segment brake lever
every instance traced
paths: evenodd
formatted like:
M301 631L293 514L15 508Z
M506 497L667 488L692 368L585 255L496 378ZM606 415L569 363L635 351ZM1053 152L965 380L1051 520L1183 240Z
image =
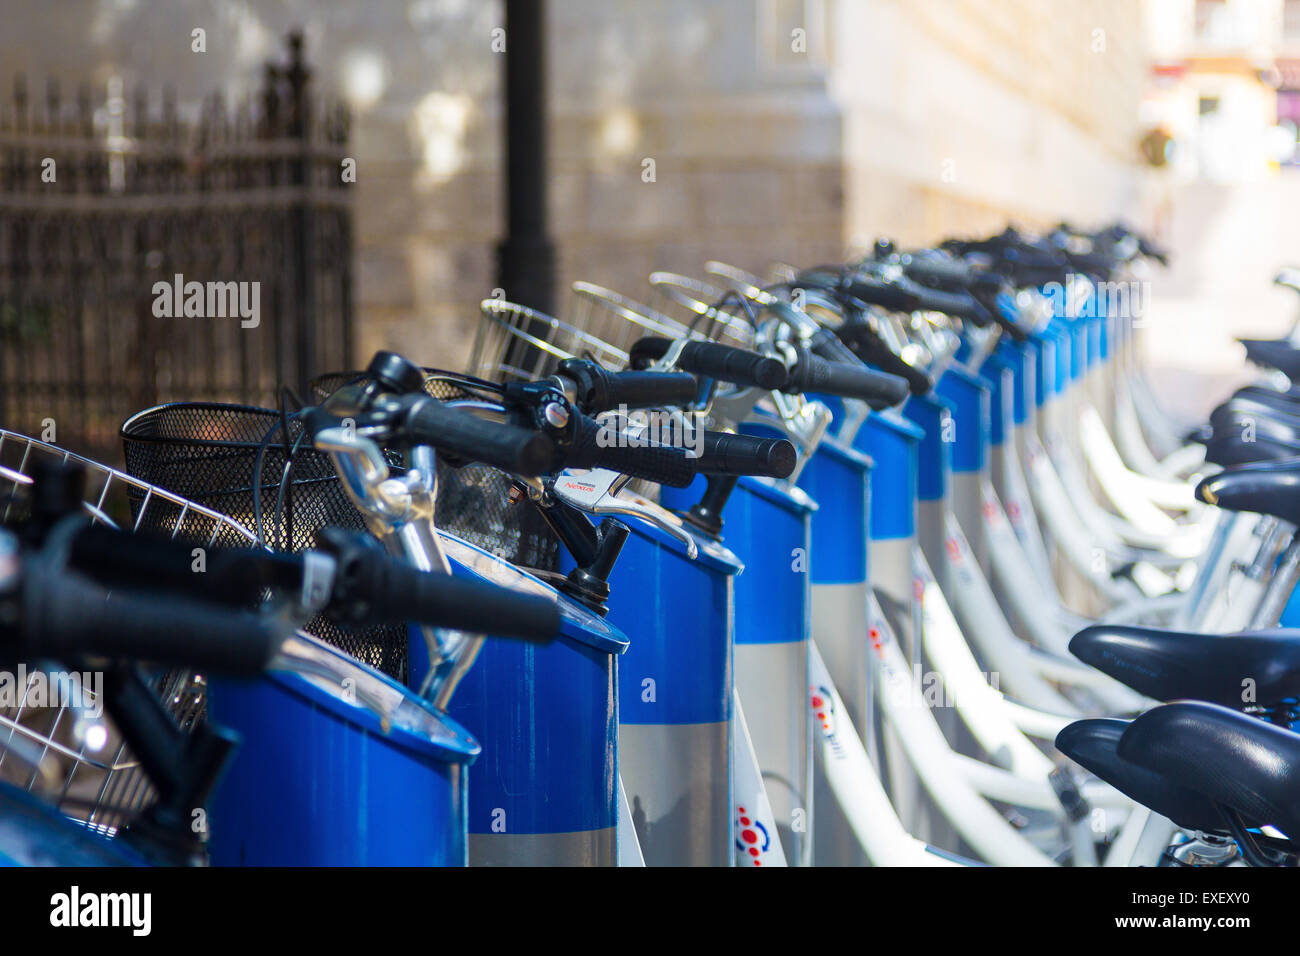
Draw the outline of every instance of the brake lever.
M377 512L383 519L398 520L405 518L409 503L399 500L393 501L386 491L391 475L387 461L377 443L372 439L359 433L354 427L334 426L318 430L313 437L313 446L329 455L349 497L368 520Z
M698 545L680 518L661 506L638 495L620 498L619 493L630 480L629 476L606 469L575 469L562 471L555 478L551 486L551 493L562 502L580 511L598 516L617 515L636 517L656 527L682 542L686 548L689 559L694 561L698 556Z
M823 402L809 400L802 395L791 395L773 391L770 396L776 415L764 414L762 407L756 407L745 421L777 430L794 445L798 451L795 468L791 474L782 480L786 485L795 485L802 470L825 436L834 418L830 409Z
M671 340L668 348L660 358L649 365L647 370L657 372L668 372L675 371L680 356L686 345L695 340L688 337L682 337Z
M811 401L801 394L790 394L780 391L762 392L749 388L744 407L739 401L727 409L733 423L748 422L775 429L794 444L799 452L794 471L783 481L788 485L796 484L801 471L824 437L833 419L830 409L821 402ZM783 341L771 340L759 346L764 352L779 357L789 369L797 359L793 344ZM768 398L776 415L764 414L759 405L759 399ZM797 335L802 333L786 323ZM816 321L804 316L811 325ZM778 319L777 324L785 323L785 319Z
M851 445L862 427L868 419L871 413L871 407L867 402L857 399L842 399L844 414L836 436L846 444Z
M434 525L437 486L436 457L429 446L416 446L411 449L411 466L403 475L394 477L377 442L352 428L332 427L318 431L314 437L315 447L329 454L348 494L368 528L389 552L402 557L419 570L449 575L452 568L441 547ZM418 693L444 710L457 685L477 657L483 636L420 624L419 631L428 650L430 666Z

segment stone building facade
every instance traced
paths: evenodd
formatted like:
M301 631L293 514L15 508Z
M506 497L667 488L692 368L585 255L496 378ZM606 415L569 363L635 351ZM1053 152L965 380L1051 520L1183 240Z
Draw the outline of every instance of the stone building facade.
M560 253L559 288L580 277L644 298L646 276L653 268L696 272L707 257L762 271L773 259L807 264L832 259L883 234L911 243L1000 228L1009 218L1030 225L1068 219L1088 223L1141 212L1137 116L1147 70L1139 2L1123 0L550 0L548 18L551 101L552 226ZM276 53L284 32L301 25L320 86L353 102L357 201L358 352L395 347L428 364L457 368L466 358L479 300L494 288L494 245L502 231L499 126L501 4L490 0L167 0L9 0L0 57L10 69L82 79L175 86L183 108L196 109L203 94L222 88L232 102L256 86L260 62ZM206 53L190 49L195 27L206 30Z

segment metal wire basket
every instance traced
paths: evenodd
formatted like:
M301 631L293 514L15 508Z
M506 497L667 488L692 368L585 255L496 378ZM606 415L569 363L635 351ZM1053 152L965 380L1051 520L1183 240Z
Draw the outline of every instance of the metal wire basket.
M673 311L685 316L681 321L694 333L719 342L741 348L752 348L755 331L751 315L753 309L741 295L733 290L723 289L681 274L658 271L650 275L649 280L658 301L663 303L661 310L665 315Z
M471 358L471 368L477 377L501 383L517 380L529 381L552 374L560 361L570 358L589 359L613 371L624 370L629 364L629 353L598 334L524 306L497 299L486 299L481 304L482 315ZM621 316L624 339L632 342L648 334L667 334L675 338L680 325L657 323L652 310L645 315L629 306ZM537 567L545 577L558 569L559 542L539 518L535 518L541 525L537 533L543 540L554 541L556 564ZM637 479L628 484L629 490L652 500L658 501L658 485ZM632 328L635 334L627 335L626 328Z
M155 795L147 777L107 718L95 720L64 706L38 706L33 693L40 678L35 670L24 680L15 705L0 707L0 779L43 795L69 816L102 833L111 834L152 801ZM225 515L125 473L32 438L0 429L0 520L7 523L26 518L27 500L25 491L41 461L80 465L86 476L83 507L94 523L117 528L145 529L209 546L254 543L253 533ZM174 670L154 678L153 686L180 727L187 731L203 718L206 686L203 676ZM94 703L93 688L81 688L88 703Z
M274 549L297 552L314 546L317 531L330 526L362 531L365 523L341 485L329 456L314 449L299 420L270 409L218 403L196 402L156 406L132 416L121 429L127 472L229 517L242 533ZM407 629L400 624L350 629L319 615L303 628L309 633L402 682L408 677ZM401 456L389 451L389 465L401 469Z
M490 466L474 463L453 467L440 459L438 466L438 485L435 506L435 521L438 527L518 566L545 574L558 572L560 547L558 539L533 507L510 501L511 476ZM445 401L475 397L454 374L426 368L425 391L433 397ZM321 402L339 388L363 377L362 372L341 372L319 376L311 382L313 401Z
M492 381L532 380L552 374L560 361L575 357L593 360L609 370L623 370L629 362L627 353L604 339L556 318L518 304L498 299L486 299L481 302L481 317L471 355L470 374Z
M672 339L689 338L708 339L741 348L751 347L755 331L747 318L733 315L724 308L716 308L693 298L689 321L684 322L650 306L598 285L579 281L570 286L573 293L573 324L591 334L596 334L630 353L635 342L644 336L657 336Z
M704 265L704 272L711 277L721 280L725 286L759 303L768 301L774 296L773 285L788 285L788 280L778 277L769 283L754 274L733 265L717 260L709 260Z
M740 268L715 260L705 262L704 270L707 274L722 281L728 288L750 300L762 309L774 308L781 309L788 308L789 304L782 305L783 300L772 287L778 285L790 287L797 277L791 267L778 265L773 267L776 277L770 284L765 286L764 280ZM829 293L816 289L802 289L794 299L794 308L822 326L834 329L843 322L843 309Z
M584 281L577 281L571 285L572 297L568 313L572 325L613 345L629 354L634 343L644 336L657 336L672 339L698 337L688 326L642 303L607 288Z

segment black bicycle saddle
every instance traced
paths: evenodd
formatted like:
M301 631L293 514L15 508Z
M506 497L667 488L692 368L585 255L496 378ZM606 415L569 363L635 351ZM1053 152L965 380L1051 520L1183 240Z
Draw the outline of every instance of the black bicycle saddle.
M1237 339L1245 347L1248 359L1258 365L1278 370L1293 381L1300 378L1300 350L1287 339L1266 340L1254 339Z
M1244 396L1235 396L1213 409L1209 421L1214 434L1231 434L1234 430L1241 434L1265 432L1268 436L1287 441L1300 441L1300 405L1280 406Z
M1205 460L1226 469L1255 463L1284 461L1300 457L1300 444L1276 439L1268 435L1255 435L1248 439L1238 431L1231 434L1213 433L1204 441L1206 448Z
M1104 781L1141 804L1168 818L1181 827L1203 831L1218 831L1226 829L1226 822L1214 803L1195 791L1171 783L1159 774L1123 759L1117 752L1119 740L1129 726L1129 721L1112 718L1097 718L1074 721L1059 732L1054 743L1058 750Z
M1288 267L1281 270L1274 279L1275 284L1292 290L1300 293L1300 268Z
M1247 385L1236 390L1231 398L1243 398L1273 407L1284 413L1300 415L1300 390L1294 387L1285 390L1281 390L1259 385Z
M1078 658L1148 697L1163 701L1186 699L1211 702L1238 709L1252 705L1273 706L1300 694L1300 630L1280 629L1224 634L1191 633L1156 628L1102 624L1083 629L1070 640L1069 649Z
M1259 456L1247 463L1236 465L1199 481L1195 492L1198 499L1227 510L1249 512L1274 516L1300 526L1300 442L1293 443L1258 435L1254 441L1215 437L1208 445L1210 450L1240 446L1244 455L1252 450ZM1261 459L1265 453L1278 453L1271 461ZM1289 449L1290 454L1283 458L1280 453Z
M1300 418L1293 418L1263 406L1253 405L1248 407L1240 400L1234 399L1212 411L1208 425L1209 436L1204 440L1207 450L1207 459L1226 468L1255 462L1278 461L1300 455Z
M1247 825L1270 824L1289 836L1300 834L1300 734L1211 703L1179 702L1157 707L1131 722L1120 738L1117 749L1120 758L1153 771L1170 784L1195 791L1215 803L1237 810Z

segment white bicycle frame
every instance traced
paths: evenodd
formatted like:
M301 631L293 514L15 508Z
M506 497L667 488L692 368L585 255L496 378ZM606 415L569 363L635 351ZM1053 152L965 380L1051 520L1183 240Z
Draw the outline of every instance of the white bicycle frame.
M926 594L924 639L927 654L941 671L945 685L952 685L958 710L983 747L1004 761L1012 754L1030 762L1030 772L1035 776L1043 768L1032 767L1033 755L1043 759L1040 751L1029 746L1025 734L1053 738L1069 718L1007 701L989 687L933 579L923 567ZM967 780L985 795L1021 806L1060 811L1059 801L1045 778L1038 783L1010 771L952 753L936 724L928 728L894 706L886 705L891 724L907 728L900 736L908 745L908 755L932 795L965 836L980 813L963 787L948 795L937 789L932 768L937 754L924 751L927 743L946 751L963 767ZM997 655L1000 664L1024 686L1039 692L1038 706L1066 704L1039 675L1048 674L1054 682L1073 678L1093 691L1104 687L1138 707L1143 700L1117 683L1068 662L1031 662L1026 648L1002 621L1002 633L985 634L990 640L980 650ZM1141 808L1133 809L1131 802L1104 785L1085 786L1091 804L1103 810L1121 809L1126 818L1107 857L1106 865L1156 861L1177 829L1169 822ZM981 480L982 513L987 520L983 528L995 552L989 559L1003 565L1005 577L1022 585L1032 567L1000 506L990 481ZM960 589L960 598L975 604L975 616L996 622L1001 614L991 590L981 577L979 566L954 517L950 520L949 555L965 567L968 586ZM871 764L859 741L851 759L824 746L824 764L836 759L842 765L851 765L860 778ZM1043 623L1039 633L1051 636L1044 643L1060 654L1065 634L1021 604L1022 613ZM929 850L907 835L907 840L882 841L894 852L914 857ZM1242 541L1242 522L1229 518L1216 542L1221 547ZM1073 842L1091 847L1092 834L1084 827ZM888 635L888 623L880 616L874 627ZM844 810L850 821L862 820L851 805ZM1232 602L1236 608L1258 606L1258 600ZM871 853L870 839L859 833L865 851ZM905 661L893 660L894 675L900 673ZM1202 517L1204 527L1219 516ZM846 734L840 734L840 749L844 749ZM845 804L844 795L836 790L837 798ZM979 701L963 707L963 701ZM1252 596L1262 597L1262 589Z
M873 594L868 617L876 655L869 680L871 699L886 720L886 746L902 757L944 819L982 860L997 865L1055 865L1050 851L1009 823L990 800L1048 814L1063 835L1055 849L1071 846L1076 864L1097 864L1093 844L1100 832L1114 835L1103 866L1154 864L1172 840L1178 828L1098 780L1084 782L1079 791L1105 824L1094 833L1095 820L1071 821L1049 776L1057 766L1033 741L1049 741L1091 701L1104 712L1141 710L1149 702L1129 689L1067 657L1072 621L1049 586L1049 602L1034 601L1025 581L1053 584L1037 520L1042 515L1050 538L1073 567L1121 613L1179 615L1191 608L1226 628L1239 627L1277 604L1276 592L1286 584L1259 572L1280 554L1286 535L1268 531L1269 521L1222 515L1193 501L1188 483L1169 479L1156 461L1155 477L1129 466L1112 440L1094 400L1105 379L1091 374L1047 405L1043 423L1045 443L1027 428L1003 444L995 470L1014 505L1014 519L1003 507L991 474L979 474L963 493L978 500L978 509L959 509L979 539L984 568L953 511L942 511L945 595L919 548L914 553L922 619L910 662ZM868 861L874 865L958 865L975 863L931 847L908 831L879 777L880 756L871 756L821 658L815 632L809 667L810 703L819 737L818 766ZM1095 558L1133 553L1133 544L1166 551L1172 559L1200 558L1193 587L1183 598L1148 598L1141 587L1116 581ZM954 751L921 685L921 648L943 693L987 760ZM1077 408L1077 429L1070 435L1058 430L1062 413ZM1152 566L1146 576L1148 590L1172 579ZM1015 700L990 685L981 663L997 674ZM1115 422L1124 421L1125 390L1115 389ZM1009 607L1033 643L1018 637L1003 609ZM1245 568L1232 562L1257 544L1255 560ZM1017 444L1028 451L1029 473L1021 472ZM1093 496L1096 486L1118 513L1107 511ZM769 810L757 795L749 799L758 815ZM748 748L748 733L737 733L737 750ZM963 632L957 618L976 624Z

